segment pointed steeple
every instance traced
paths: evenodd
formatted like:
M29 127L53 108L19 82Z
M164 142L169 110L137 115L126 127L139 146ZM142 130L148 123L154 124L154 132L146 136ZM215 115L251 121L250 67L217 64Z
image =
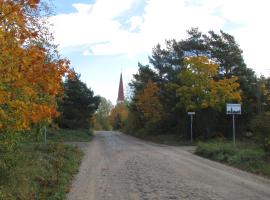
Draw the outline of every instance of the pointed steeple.
M125 102L124 101L124 92L123 85L122 74L121 72L119 86L118 93L117 104Z

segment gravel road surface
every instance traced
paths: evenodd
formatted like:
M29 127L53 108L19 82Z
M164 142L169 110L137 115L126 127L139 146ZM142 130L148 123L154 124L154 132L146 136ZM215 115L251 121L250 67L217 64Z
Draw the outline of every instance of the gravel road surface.
M75 178L70 192L67 196L67 200L155 200L159 199L164 200L186 199L203 200L219 199L238 200L255 200L270 199L270 180L202 158L178 147L172 147L145 142L117 132L96 132L93 141L88 145L84 147L85 154L79 172Z

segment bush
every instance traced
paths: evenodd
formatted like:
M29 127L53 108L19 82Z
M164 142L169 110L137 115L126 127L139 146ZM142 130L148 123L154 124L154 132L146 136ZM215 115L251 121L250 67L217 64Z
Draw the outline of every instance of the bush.
M67 192L73 176L78 170L83 153L77 148L70 146L66 146L62 144L51 144L45 145L31 144L23 144L19 146L17 151L0 154L0 200L13 200L18 199L23 200L46 199L56 200L64 199L66 191ZM13 163L9 161L13 157ZM5 163L5 165L1 164Z
M203 156L214 160L223 161L227 162L230 157L235 154L236 150L236 149L232 144L219 142L201 143L200 141L196 150L196 153Z
M210 159L222 162L249 171L270 176L270 170L269 161L267 155L265 151L248 143L235 146L231 143L224 142L220 141L217 142L213 141L214 142L204 143L200 142L197 148L195 153L204 157L210 158Z
M250 125L251 129L254 133L256 138L263 146L266 151L270 152L270 113L267 113L256 116L253 120L252 120Z

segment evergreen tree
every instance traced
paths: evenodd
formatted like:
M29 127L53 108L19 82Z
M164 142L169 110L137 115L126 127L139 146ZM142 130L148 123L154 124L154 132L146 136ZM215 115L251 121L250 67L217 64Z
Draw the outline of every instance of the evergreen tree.
M86 129L90 128L90 120L93 115L97 109L99 105L100 101L100 97L94 95L93 91L91 89L87 88L86 84L81 81L79 74L73 79L67 79L64 83L64 93L65 95L61 102L59 106L61 114L60 118L58 120L60 127L65 128L77 129L79 128Z

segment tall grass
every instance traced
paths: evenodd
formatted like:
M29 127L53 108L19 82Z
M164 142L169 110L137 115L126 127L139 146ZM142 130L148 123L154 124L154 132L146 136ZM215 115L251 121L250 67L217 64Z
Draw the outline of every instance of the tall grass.
M61 144L48 144L47 146L38 144L24 144L17 149L16 151L7 153L2 153L0 159L0 200L27 200L50 199L56 200L64 199L65 195L69 190L69 187L73 174L77 172L83 154L79 149ZM6 164L1 166L1 162L6 159L4 163Z
M243 142L235 146L232 143L224 141L212 141L210 142L199 142L195 153L201 156L225 163L245 170L270 177L270 167L269 154L263 150L263 148L252 143L247 143Z
M76 130L70 129L49 129L47 135L48 140L54 142L75 142L73 141L80 142L88 142L92 139L93 135L93 133L91 130L85 129L74 129Z

